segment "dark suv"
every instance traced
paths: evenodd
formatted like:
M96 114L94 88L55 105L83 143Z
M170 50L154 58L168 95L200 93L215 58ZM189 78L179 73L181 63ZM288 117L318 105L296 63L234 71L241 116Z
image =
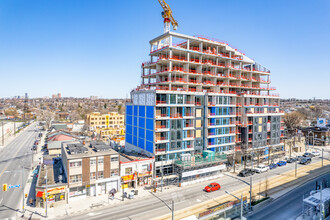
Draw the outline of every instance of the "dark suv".
M311 158L310 157L306 157L300 160L300 164L306 165L307 164L311 163Z
M244 177L253 175L257 172L255 170L251 169L245 169L241 171L240 171L238 175L239 176Z

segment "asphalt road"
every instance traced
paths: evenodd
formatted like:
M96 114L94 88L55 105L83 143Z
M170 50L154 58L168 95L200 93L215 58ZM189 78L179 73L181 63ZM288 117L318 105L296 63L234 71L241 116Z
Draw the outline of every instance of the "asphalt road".
M303 205L302 201L304 195L309 194L311 190L315 190L316 185L316 181L320 181L324 178L330 181L330 173L327 174L320 177L310 181L296 188L275 200L261 209L249 215L247 219L256 220L262 219L273 220L282 220L284 219L289 220L293 220L297 217L302 213Z
M0 193L0 219L22 215L18 212L22 210L22 181L24 186L27 180L29 171L31 168L32 157L31 156L31 149L38 133L35 123L28 128L20 134L7 145L1 149L0 154L0 184L1 188ZM9 189L5 192L2 191L3 184L14 185L20 184L21 186L18 188ZM22 171L23 169L23 182L22 179ZM22 169L22 166L27 168Z
M69 219L75 220L85 219L87 215L89 219L125 219L142 220L151 219L154 217L160 216L171 213L168 207L163 203L167 203L170 207L172 200L174 200L175 206L175 210L183 209L208 200L214 199L225 194L225 191L233 192L234 191L246 187L250 177L240 177L227 175L211 181L220 183L222 190L209 193L204 192L203 189L210 181L196 184L179 188L179 187L175 190L165 191L161 193L157 192L154 196L150 192L150 196L142 198L138 198L124 203L97 209L92 209L87 212L82 212L76 215L69 216ZM267 176L270 177L280 175L284 172L294 169L295 164L293 163L285 166L274 169L266 173L258 174L252 176L254 183L265 180ZM317 158L313 158L313 163L321 160L318 156ZM323 155L327 158L330 156L328 152ZM298 165L298 167L304 166L306 165Z

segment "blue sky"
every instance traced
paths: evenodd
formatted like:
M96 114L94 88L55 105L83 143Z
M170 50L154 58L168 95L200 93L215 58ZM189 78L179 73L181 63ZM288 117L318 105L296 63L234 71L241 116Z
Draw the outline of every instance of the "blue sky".
M10 97L28 92L30 97L43 97L59 92L66 97L88 97L92 95L107 98L122 98L129 97L130 90L140 84L141 62L148 60L149 40L163 33L163 20L160 14L162 10L157 0L121 1L95 0L0 0L0 97ZM283 98L293 97L300 98L330 98L330 66L330 1L326 0L238 0L232 1L226 0L176 0L166 0L180 24L177 32L190 35L200 34L226 41L243 51L249 56L272 71L271 81Z

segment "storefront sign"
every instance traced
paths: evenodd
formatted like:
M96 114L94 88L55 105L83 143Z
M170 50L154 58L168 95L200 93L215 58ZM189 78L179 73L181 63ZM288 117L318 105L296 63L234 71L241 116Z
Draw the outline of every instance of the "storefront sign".
M152 172L150 171L146 171L148 172L140 173L137 175L140 177L152 175Z
M47 190L48 194L56 194L60 193L65 192L65 188L67 187L63 186L62 187L58 187L49 189Z
M124 182L129 181L131 181L135 179L135 175L133 174L129 175L127 175L122 177L122 181Z
M207 173L211 172L218 171L226 169L226 167L224 163L223 165L217 166L201 169L185 172L182 173L182 177L192 176L195 175Z

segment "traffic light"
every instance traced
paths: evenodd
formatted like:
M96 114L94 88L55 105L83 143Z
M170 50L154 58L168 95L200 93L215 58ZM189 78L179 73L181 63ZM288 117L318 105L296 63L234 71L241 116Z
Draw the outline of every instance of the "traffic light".
M3 184L3 191L7 191L7 187L8 189L7 185L8 184Z

